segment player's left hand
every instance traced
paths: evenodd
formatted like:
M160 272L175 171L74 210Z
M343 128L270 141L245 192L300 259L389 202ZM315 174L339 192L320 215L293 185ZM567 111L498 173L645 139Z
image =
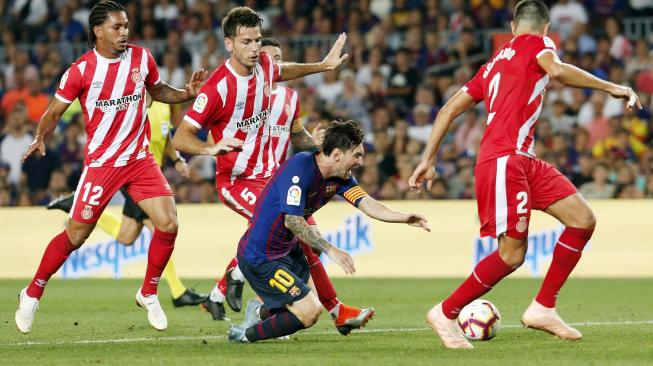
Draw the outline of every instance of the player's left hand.
M424 229L425 231L430 232L431 230L427 219L422 215L421 214L409 213L408 216L406 223L410 225L411 226L420 227Z
M311 138L316 147L321 147L324 140L326 130L323 128L321 123L319 123L313 130L311 134Z
M204 80L207 74L207 71L203 69L199 69L194 71L191 76L189 81L186 85L185 89L192 98L194 98L198 95Z
M178 160L175 164L175 168L180 175L185 178L188 179L190 175L190 168L188 164L184 161L182 160Z
M325 70L332 70L340 66L349 56L346 52L342 57L341 54L347 38L346 33L341 33L329 52L322 62Z

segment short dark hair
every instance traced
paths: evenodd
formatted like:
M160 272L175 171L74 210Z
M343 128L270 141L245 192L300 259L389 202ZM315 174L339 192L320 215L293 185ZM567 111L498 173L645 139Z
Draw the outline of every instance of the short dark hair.
M261 27L262 23L262 19L259 14L249 7L236 7L229 11L222 21L222 27L225 38L232 38L236 36L239 27L244 27L248 28Z
M546 5L540 0L523 0L518 3L515 8L514 17L514 22L517 23L523 20L532 22L541 26L549 22L549 11Z
M261 41L261 45L262 47L267 46L271 46L281 48L281 45L279 41L275 39L271 38L263 38Z
M332 121L328 128L326 130L324 139L321 150L326 155L331 155L334 149L338 148L344 152L357 146L363 142L364 132L362 128L355 122L351 120L345 121Z
M93 30L94 27L103 24L106 20L110 12L126 12L125 7L119 3L111 0L102 1L93 6L90 12L89 17L88 26L89 24L88 37L89 35L88 42L89 47L95 47L96 43L96 37Z

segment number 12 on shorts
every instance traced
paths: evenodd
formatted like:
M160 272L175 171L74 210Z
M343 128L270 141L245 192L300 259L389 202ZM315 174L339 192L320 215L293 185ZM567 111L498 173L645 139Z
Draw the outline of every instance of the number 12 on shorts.
M91 182L86 182L88 183L84 184L83 191L82 202L85 202L91 205L99 205L100 202L97 200L103 195L103 187L98 185L93 187ZM89 197L89 193L94 193Z

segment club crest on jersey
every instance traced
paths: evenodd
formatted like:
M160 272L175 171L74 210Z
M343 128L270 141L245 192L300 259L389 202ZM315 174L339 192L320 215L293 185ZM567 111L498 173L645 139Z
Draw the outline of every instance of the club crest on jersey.
M270 113L269 107L268 109L264 110L256 115L236 123L237 128L246 133L258 130L265 122Z
M285 114L288 116L292 115L291 114L291 109L290 105L286 104L285 107Z
M204 110L208 102L208 96L204 93L202 93L197 96L193 105L193 110L198 113L202 113Z
M142 80L142 76L138 68L135 68L131 70L131 78L132 82L136 84L137 83Z
M520 217L518 222L516 225L516 231L520 233L522 233L526 231L528 227L528 223L526 219L526 217Z
M81 217L86 220L90 220L93 216L93 212L91 207L90 205L86 205L84 209L81 212Z
M301 290L296 286L294 286L289 290L289 294L294 297L298 297L301 293Z
M295 206L299 206L301 201L301 192L302 192L300 187L296 185L292 185L289 189L287 193L287 204L290 205Z
M271 89L269 83L266 81L264 85L264 93L266 97L269 97L271 93Z

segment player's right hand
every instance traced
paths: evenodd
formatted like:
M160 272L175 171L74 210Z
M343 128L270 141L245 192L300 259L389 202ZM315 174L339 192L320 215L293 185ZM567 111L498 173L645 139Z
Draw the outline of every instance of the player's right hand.
M321 147L324 140L325 135L326 131L322 126L320 122L313 130L311 134L311 138L316 147Z
M23 163L36 151L40 152L41 156L45 156L46 154L46 149L45 144L42 137L36 136L35 138L21 158L21 162Z
M210 148L210 155L223 155L233 151L241 151L242 149L243 141L239 139L230 137L226 137L222 139L216 144Z
M642 106L638 96L632 88L615 84L607 91L612 97L620 99L626 99L626 107L629 111L633 109L636 105L638 109L642 109Z
M430 191L434 180L436 176L434 167L435 165L423 160L419 164L415 169L408 181L409 186L410 188L419 192L424 181L426 181L427 189Z
M350 254L342 250L341 250L334 246L331 246L327 252L326 251L327 256L335 262L344 270L346 274L354 274L355 272L354 261Z

